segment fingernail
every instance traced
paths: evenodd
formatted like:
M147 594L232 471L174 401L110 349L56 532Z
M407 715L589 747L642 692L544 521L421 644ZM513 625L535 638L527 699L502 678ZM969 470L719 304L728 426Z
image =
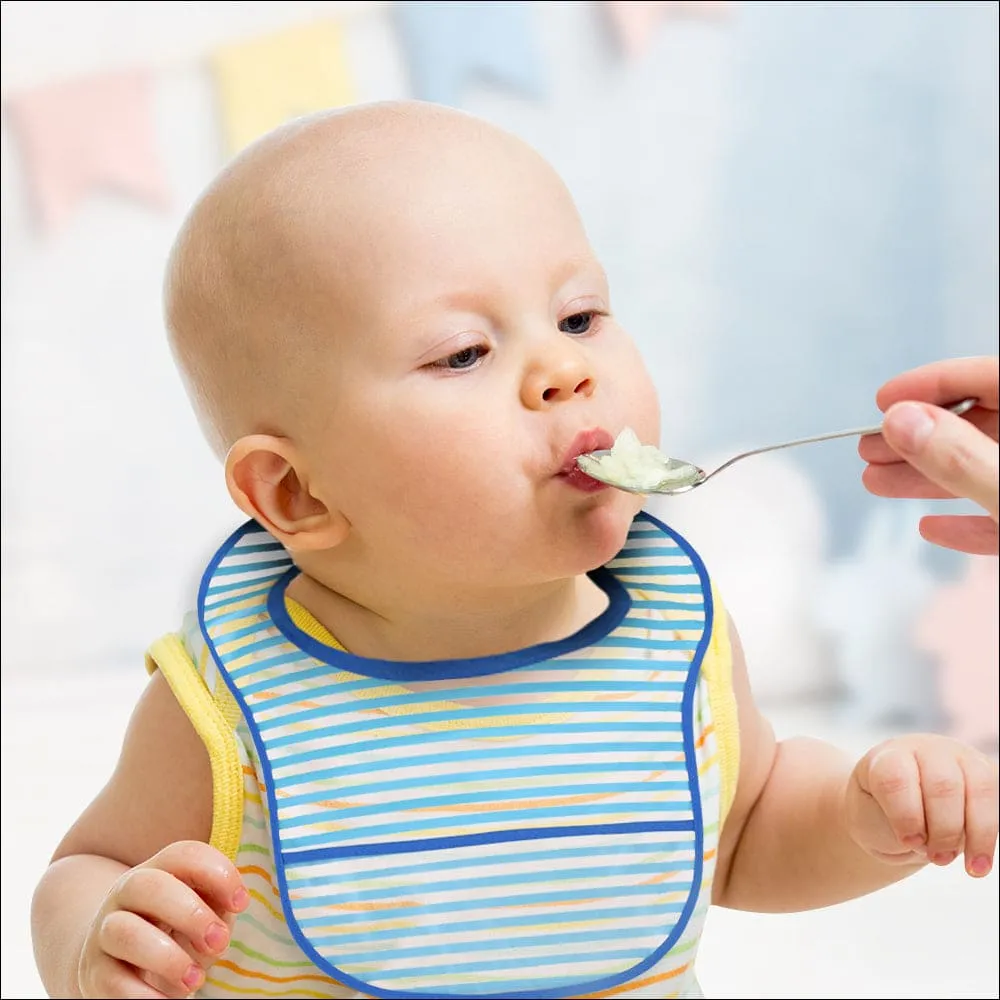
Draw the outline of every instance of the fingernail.
M234 892L232 899L232 906L234 910L241 911L249 902L250 898L249 894L245 888L241 887Z
M901 403L891 408L886 416L885 425L892 435L895 443L902 449L908 452L917 452L922 448L934 430L934 420L921 405L914 403Z
M987 856L977 856L971 863L969 867L970 874L979 877L987 875L990 871L992 867L992 860Z
M203 971L199 965L192 964L188 969L183 978L183 984L187 987L193 990L199 987L203 979Z
M225 926L219 923L213 923L208 929L205 934L205 941L211 951L220 951L224 948L228 941L228 932Z
M944 866L951 863L957 855L957 852L952 851L950 852L941 852L931 855L930 859L933 863Z

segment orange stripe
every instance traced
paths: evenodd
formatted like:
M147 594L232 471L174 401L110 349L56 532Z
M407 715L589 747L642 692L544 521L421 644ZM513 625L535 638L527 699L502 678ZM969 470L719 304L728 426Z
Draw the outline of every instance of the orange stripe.
M674 978L683 973L689 968L690 963L685 963L684 965L667 972L648 977L644 979L631 982L615 988L597 993L587 994L583 1000L594 1000L598 998L610 997L622 994Z
M227 968L242 976L264 980L276 984L284 984L302 982L315 982L333 986L341 985L329 977L321 974L307 974L288 976L276 976L258 971L245 969L228 960L223 959L216 962L214 967L222 967Z
M280 898L280 894L274 883L271 873L261 867L253 865L237 867L240 874L245 876L256 875L266 882L275 896Z
M226 990L241 998L252 996L260 996L285 998L296 996L315 998L319 1000L329 1000L331 994L327 992L321 993L305 989L292 989L286 988L279 990L274 990L254 988L244 984L236 985L226 982L214 977L208 977L205 981L215 987ZM364 996L362 993L357 996Z
M696 741L695 746L699 748L703 746L708 735L714 732L714 722L708 725L702 732Z

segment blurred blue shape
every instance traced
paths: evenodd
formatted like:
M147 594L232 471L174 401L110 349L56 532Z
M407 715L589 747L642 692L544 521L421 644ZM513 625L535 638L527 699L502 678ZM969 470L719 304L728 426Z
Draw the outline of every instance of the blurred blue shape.
M395 15L406 48L413 92L418 99L455 106L459 105L465 85L474 80L485 80L508 85L527 97L542 98L545 88L532 14L527 3L427 3L411 2L395 4Z
M743 4L733 25L741 58L734 70L733 144L722 167L721 230L718 241L719 353L711 388L739 425L743 443L765 442L868 421L875 415L874 392L885 379L903 370L950 354L996 353L996 209L997 157L995 4ZM852 444L804 449L800 457L828 505L834 554L851 550L874 503L858 482L861 467ZM731 428L719 422L706 430L706 448L731 445ZM979 309L956 309L955 299L983 303Z

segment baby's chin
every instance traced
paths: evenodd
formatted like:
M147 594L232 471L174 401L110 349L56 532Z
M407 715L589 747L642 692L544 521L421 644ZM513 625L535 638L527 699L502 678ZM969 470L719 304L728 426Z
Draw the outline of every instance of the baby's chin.
M601 566L615 558L625 545L632 522L643 505L643 497L615 490L613 495L606 496L604 502L588 510L579 511L574 525L580 564L579 572L588 572Z

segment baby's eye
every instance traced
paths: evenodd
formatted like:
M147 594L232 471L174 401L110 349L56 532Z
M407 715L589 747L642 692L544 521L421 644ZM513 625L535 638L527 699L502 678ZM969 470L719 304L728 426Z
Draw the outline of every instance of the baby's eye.
M460 350L434 363L433 367L441 368L458 371L472 368L489 353L489 348L484 345L478 345Z
M587 333L590 329L596 314L595 311L583 311L567 317L560 321L557 328L562 332L572 335L581 335Z

